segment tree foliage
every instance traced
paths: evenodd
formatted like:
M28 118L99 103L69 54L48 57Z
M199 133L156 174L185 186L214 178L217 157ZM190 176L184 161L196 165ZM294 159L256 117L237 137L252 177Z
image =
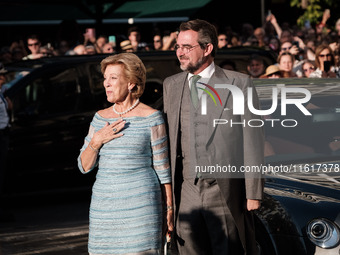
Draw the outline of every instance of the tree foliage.
M297 24L302 27L306 23L304 22L309 21L313 26L321 21L324 10L328 8L332 10L331 8L332 8L338 4L337 1L339 0L305 0L309 3L307 3L307 7L304 11L302 15L297 19ZM296 7L302 9L302 1L304 0L291 0L290 3L291 7Z

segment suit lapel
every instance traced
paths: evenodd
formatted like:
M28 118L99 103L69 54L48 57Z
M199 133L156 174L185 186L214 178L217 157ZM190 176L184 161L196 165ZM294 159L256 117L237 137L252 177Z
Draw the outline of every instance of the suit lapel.
M179 139L179 135L180 111L182 102L183 94L187 79L187 73L183 72L178 76L174 79L169 88L169 98L170 98L169 102L171 102L169 106L168 119L168 123L172 126L169 126L169 135L171 139L170 143L172 148L170 156L171 158L171 164L172 164L171 168L173 169L172 174L172 179L176 181L176 173L175 169L177 169L176 162L178 150Z
M176 130L176 139L178 138L179 120L183 94L184 88L187 82L187 73L183 72L183 75L180 75L175 81L174 85L172 85L171 90L171 106L170 106L172 113L173 118L174 118L172 123L176 123L175 124L174 130Z
M207 143L206 147L209 147L214 137L216 130L217 126L213 127L213 123L214 119L218 119L222 116L224 109L226 106L231 92L227 89L216 89L217 92L220 97L222 102L222 107L216 95L214 94L215 100L216 98L217 105L214 104L213 100L208 98L207 101L207 108L208 122L211 127L212 127L210 136ZM234 79L229 79L229 78L223 71L220 67L216 66L215 67L215 71L213 75L210 79L208 84L213 87L215 88L216 83L217 84L232 84L234 83Z
M171 83L169 90L169 103L170 101L168 116L168 123L172 126L169 126L169 131L171 148L171 152L170 156L171 160L171 172L173 183L173 189L176 190L175 195L173 198L175 207L175 223L178 215L178 208L180 201L180 197L182 181L182 171L177 171L182 169L179 169L176 164L177 163L178 145L180 141L179 133L180 111L182 102L183 94L187 79L187 73L183 72L175 78Z

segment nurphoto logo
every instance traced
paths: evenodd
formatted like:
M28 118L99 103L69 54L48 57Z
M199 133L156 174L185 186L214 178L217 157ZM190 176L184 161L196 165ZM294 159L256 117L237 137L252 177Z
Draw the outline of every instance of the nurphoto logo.
M206 115L207 114L207 94L209 95L212 99L216 107L217 105L217 103L212 93L208 90L204 88L198 87L197 88L202 90L207 93L202 95L201 102L202 107L201 108L201 113L202 115ZM221 99L219 95L215 89L215 88L205 83L201 82L197 82L197 83L205 86L205 87L210 89L217 97L219 101L221 106L223 107Z
M208 89L209 89L215 94L221 105L223 107L221 98L216 89L228 89L230 92L233 99L233 105L232 107L233 115L244 115L245 109L245 97L247 100L247 105L250 112L259 116L267 116L275 112L278 106L279 99L278 96L281 92L281 116L287 116L287 105L294 105L306 116L310 116L311 114L303 104L307 103L311 99L311 95L310 91L304 88L282 87L279 89L276 87L272 88L272 104L270 108L262 110L254 108L253 95L253 87L247 88L246 97L241 89L235 85L227 84L217 84L213 87L205 83L197 82L205 86L205 88L197 87L207 93L203 93L201 99L201 115L207 115L207 94L211 97L216 107L217 105L216 99ZM254 119L248 120L249 126L255 127L259 127L263 126L265 121L271 122L273 127L275 121L281 121L281 125L285 127L294 127L298 124L296 120L292 119L285 119L283 120L266 118L265 120L259 119ZM225 119L215 119L213 125L227 124L229 121ZM299 98L289 98L288 94L302 94L303 96ZM231 110L224 107L224 111ZM257 121L260 124L254 125ZM245 125L245 122L242 122L241 124ZM294 123L290 125L286 123Z

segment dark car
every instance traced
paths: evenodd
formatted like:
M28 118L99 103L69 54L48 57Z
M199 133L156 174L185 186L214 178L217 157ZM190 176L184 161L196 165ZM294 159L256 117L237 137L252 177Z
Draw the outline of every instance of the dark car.
M266 137L266 170L266 177L265 196L260 210L256 212L255 220L257 241L262 254L339 254L340 198L339 178L340 150L340 80L326 79L254 79L264 112L263 118L246 124L253 125L264 125ZM94 112L108 106L103 89L99 63L107 55L49 58L17 63L7 67L14 82L7 85L6 95L13 100L14 108L12 112L11 145L9 154L6 184L6 191L10 194L15 193L63 191L67 196L72 191L80 189L90 191L95 175L81 175L77 167L76 160ZM164 78L180 71L174 52L149 52L139 54L147 68L147 85L142 101L158 109L162 109L162 82ZM242 71L253 53L263 56L267 65L274 63L275 59L270 53L256 49L240 49L219 52L216 58L217 65L226 59L235 61L237 69ZM279 100L285 88L303 88L311 92L311 98L299 106L288 101L284 104ZM286 99L305 99L306 94L287 91ZM300 110L306 108L312 115L306 115ZM280 94L275 101L275 94ZM285 116L281 110L286 109Z
M264 124L266 142L265 146L266 166L262 169L267 172L264 198L261 209L257 212L257 239L261 246L263 254L339 254L340 222L340 79L306 79L262 79L254 80L261 102L262 110L274 109L263 116L262 122L252 123L256 125ZM275 109L274 97L277 93L279 101ZM291 101L282 101L283 96ZM311 98L307 97L310 92ZM300 104L296 102L305 102Z

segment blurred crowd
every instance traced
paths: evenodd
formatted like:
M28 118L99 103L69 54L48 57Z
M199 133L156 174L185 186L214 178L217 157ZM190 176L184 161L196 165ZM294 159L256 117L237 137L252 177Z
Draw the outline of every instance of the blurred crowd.
M218 35L218 46L220 50L233 47L249 46L262 48L273 52L277 58L277 62L267 66L261 57L256 55L251 56L247 66L247 70L237 70L234 62L226 61L221 64L223 68L247 73L254 78L307 77L323 77L340 78L339 46L340 36L340 17L335 24L329 24L330 10L326 9L323 14L322 19L317 25L312 26L308 23L302 28L295 25L291 26L286 22L279 23L273 13L269 13L262 27L255 27L248 23L242 25L241 31L234 31L229 27L217 27ZM33 34L27 37L26 41L20 40L12 42L9 46L2 47L0 51L0 62L5 64L21 60L67 55L104 54L119 52L155 51L166 50L174 50L177 36L177 31L169 32L154 32L152 42L142 42L143 34L137 26L132 26L128 30L126 35L96 35L95 28L87 28L80 38L72 41L62 37L56 42L49 42Z

